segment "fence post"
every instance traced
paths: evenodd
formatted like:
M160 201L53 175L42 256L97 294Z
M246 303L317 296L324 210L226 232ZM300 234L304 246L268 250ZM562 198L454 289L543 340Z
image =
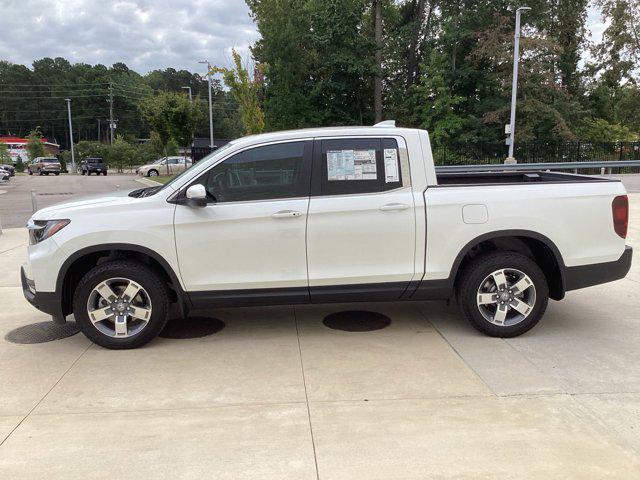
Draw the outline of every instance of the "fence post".
M37 200L35 190L31 189L33 190L30 190L32 207L32 211L34 214L37 210Z

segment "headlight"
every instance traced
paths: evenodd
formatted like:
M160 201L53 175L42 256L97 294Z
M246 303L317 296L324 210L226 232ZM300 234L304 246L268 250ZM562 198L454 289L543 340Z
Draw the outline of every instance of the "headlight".
M30 245L34 245L52 236L70 223L70 220L66 219L60 219L58 220L29 220L27 227L29 234L29 241Z

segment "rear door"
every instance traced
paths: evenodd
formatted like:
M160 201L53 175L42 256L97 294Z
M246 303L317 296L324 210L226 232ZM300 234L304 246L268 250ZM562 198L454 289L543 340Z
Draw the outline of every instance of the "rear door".
M402 138L370 138L337 138L316 140L314 157L312 195L310 200L307 230L307 248L310 292L313 302L367 299L378 300L398 299L414 276L415 241L416 229L414 202L411 186L408 159Z

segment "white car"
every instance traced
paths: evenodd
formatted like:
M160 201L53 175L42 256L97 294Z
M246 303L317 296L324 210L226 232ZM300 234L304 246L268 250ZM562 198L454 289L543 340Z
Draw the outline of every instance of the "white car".
M180 156L170 156L158 159L154 163L142 166L135 170L138 175L150 177L162 175L172 175L177 174L189 168L193 163L191 158Z
M625 245L629 204L620 180L549 172L470 173L436 174L427 131L397 128L385 123L375 127L323 128L265 134L238 139L219 149L165 185L67 202L39 210L29 222L28 262L21 269L24 295L34 305L61 323L72 313L87 337L104 347L117 349L139 347L154 338L166 323L170 304L177 303L184 315L189 309L236 306L340 302L456 299L464 316L478 329L492 336L511 337L529 330L542 318L548 299L561 300L567 291L623 278L631 266L632 249Z

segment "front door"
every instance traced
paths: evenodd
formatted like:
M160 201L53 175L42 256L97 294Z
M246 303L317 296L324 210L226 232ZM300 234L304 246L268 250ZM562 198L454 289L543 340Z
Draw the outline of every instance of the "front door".
M317 140L314 158L312 195L310 202L307 235L309 281L311 300L315 302L361 300L393 300L398 299L413 278L416 240L414 203L406 151L394 138L339 138Z
M205 207L178 205L175 214L175 231L177 253L182 280L193 299L211 300L246 296L248 305L257 296L280 298L283 303L308 300L307 268L305 245L306 225L309 197L312 141L295 141L254 147L232 155L211 168L194 182L205 186L209 200Z

